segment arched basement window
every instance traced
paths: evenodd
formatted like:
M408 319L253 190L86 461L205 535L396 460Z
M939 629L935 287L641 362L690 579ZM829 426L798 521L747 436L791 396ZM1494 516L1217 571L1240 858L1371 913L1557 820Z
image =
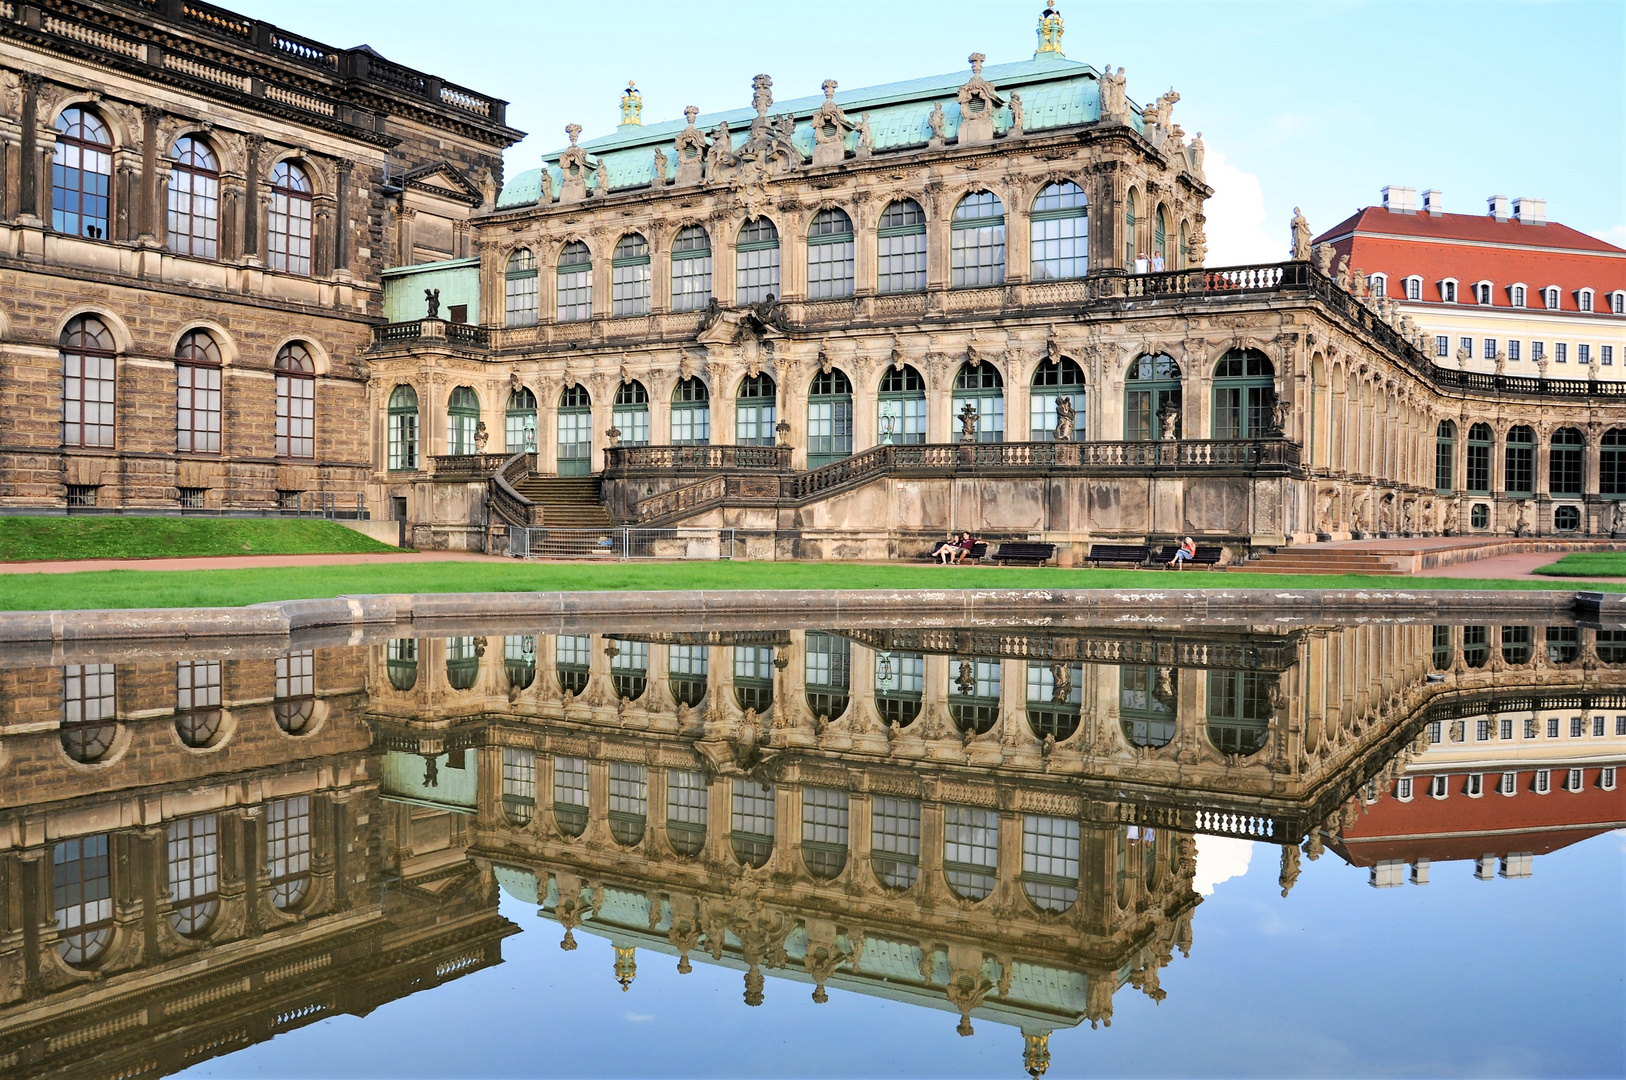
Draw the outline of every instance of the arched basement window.
M527 689L534 683L536 674L536 639L534 635L504 635L504 660L505 672L509 686L521 690Z

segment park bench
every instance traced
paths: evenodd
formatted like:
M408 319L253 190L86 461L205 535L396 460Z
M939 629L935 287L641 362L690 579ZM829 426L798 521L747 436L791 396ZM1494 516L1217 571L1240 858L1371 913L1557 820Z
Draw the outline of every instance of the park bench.
M1220 565L1223 552L1223 547L1198 545L1193 558L1189 560L1192 565L1202 566L1210 570ZM1154 565L1166 569L1179 545L1171 544L1162 547L1154 557Z
M975 541L969 555L962 562L983 561L987 555L989 544L984 541ZM932 554L937 548L938 544L934 543L932 547L918 557L928 561L937 561Z
M1055 545L1050 543L1018 542L1002 542L994 556L995 561L1001 564L1041 565L1050 561L1055 555Z
M1140 566L1146 562L1149 550L1146 544L1092 544L1087 559L1091 566L1099 566L1103 564L1126 566Z

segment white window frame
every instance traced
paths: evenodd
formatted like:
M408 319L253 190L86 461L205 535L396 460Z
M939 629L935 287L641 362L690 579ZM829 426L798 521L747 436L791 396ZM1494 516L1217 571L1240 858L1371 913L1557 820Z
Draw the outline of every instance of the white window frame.
M1543 308L1547 310L1560 310L1562 293L1558 286L1547 286L1540 291Z
M1415 301L1420 301L1423 280L1420 276L1412 275L1403 279L1404 296L1406 300Z
M1528 296L1528 287L1523 283L1512 283L1507 288L1510 306L1523 308L1527 306Z
M1387 297L1388 293L1386 273L1379 272L1368 276L1368 282L1371 293L1374 297L1381 298Z
M1497 789L1498 793L1506 797L1514 797L1517 793L1517 772L1503 772L1500 778Z
M1467 775L1464 786L1464 794L1471 798L1480 798L1483 794L1483 773L1472 773Z
M1578 310L1585 313L1593 313L1595 292L1590 288L1582 288L1575 292Z
M1414 783L1412 777L1402 777L1397 780L1395 798L1401 802L1410 802L1413 798Z
M1493 283L1488 280L1481 280L1472 286L1475 303L1485 306L1491 306L1493 302Z
M1445 278L1436 283L1442 303L1455 303L1459 302L1460 293L1458 280L1454 278Z
M1626 314L1626 290L1615 290L1608 294L1609 298L1609 310L1611 314Z
M1600 769L1599 785L1602 790L1611 791L1615 790L1616 786L1616 766L1605 766Z
M1539 795L1550 794L1551 786L1550 782L1551 778L1550 770L1544 769L1536 771L1533 775L1532 790Z
M1584 786L1584 768L1571 768L1567 770L1563 789L1573 793L1581 791Z
M1449 794L1449 775L1437 775L1432 777L1430 781L1429 796L1436 800L1445 800Z

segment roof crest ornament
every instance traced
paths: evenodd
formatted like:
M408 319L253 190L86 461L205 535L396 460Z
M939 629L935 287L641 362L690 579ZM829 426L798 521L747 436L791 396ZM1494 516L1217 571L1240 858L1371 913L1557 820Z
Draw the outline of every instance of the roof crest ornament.
M1050 3L1044 8L1038 23L1037 30L1038 46L1035 53L1035 59L1046 53L1053 53L1059 57L1064 56L1061 44L1064 31L1064 22L1056 4Z
M634 81L629 79L626 90L622 93L620 102L621 112L621 119L620 126L643 126L641 117L643 104L640 92L636 90Z
M833 101L838 82L833 79L827 79L821 84L826 99L810 119L815 142L813 164L817 166L840 163L846 155L846 135L853 127L841 108Z
M752 104L757 114L751 125L754 130L768 125L768 109L773 105L773 97L771 91L772 82L771 77L766 74L759 74L752 79L753 93Z

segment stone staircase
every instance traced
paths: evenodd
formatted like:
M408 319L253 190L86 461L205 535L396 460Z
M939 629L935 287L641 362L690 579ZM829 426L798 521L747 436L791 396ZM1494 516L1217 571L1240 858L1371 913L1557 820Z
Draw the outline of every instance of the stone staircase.
M1363 551L1305 545L1282 548L1254 559L1227 568L1235 573L1392 575L1410 573L1409 557L1399 557Z
M601 480L596 477L556 477L528 475L513 484L515 490L541 507L541 521L544 527L595 529L610 527L615 524L601 502Z

